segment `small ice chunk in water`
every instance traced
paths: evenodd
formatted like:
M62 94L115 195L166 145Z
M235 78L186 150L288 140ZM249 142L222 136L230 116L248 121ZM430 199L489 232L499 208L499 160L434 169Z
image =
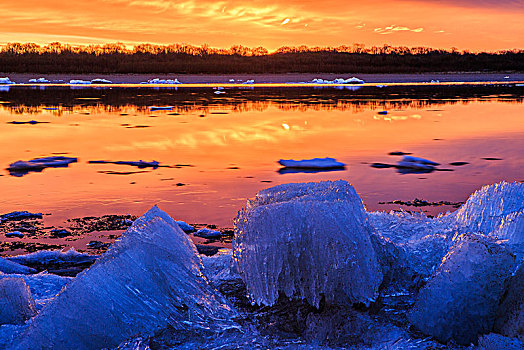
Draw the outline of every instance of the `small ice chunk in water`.
M176 79L165 79L153 78L155 79L151 79L146 82L142 82L141 84L181 84L181 82Z
M324 169L341 168L346 167L344 163L336 161L336 159L327 157L325 158L318 158L299 160L295 160L291 159L287 160L283 159L279 160L279 164L285 167L290 168L315 169Z
M233 242L234 257L237 268L244 281L251 296L259 304L274 305L280 293L290 298L304 299L313 306L318 307L321 299L325 297L328 303L349 303L362 302L367 304L375 298L382 279L382 273L374 250L370 240L371 229L362 202L352 185L344 181L328 182L316 183L288 184L276 186L259 192L255 199L248 201L246 208L240 211L236 219L235 238Z
M18 231L11 231L13 232L9 232L5 233L5 236L9 238L13 237L22 238L24 237L24 234L22 232Z
M157 207L153 207L133 224L92 267L76 277L35 317L25 332L13 344L13 349L25 350L46 348L71 349L95 349L116 347L125 340L138 334L146 336L152 335L155 331L169 327L173 331L219 330L237 325L231 320L236 314L226 300L217 293L203 276L202 265L194 244L173 219Z
M504 292L505 281L513 271L515 258L513 254L503 246L484 236L472 234L463 234L457 238L455 243L446 256L442 259L442 263L424 287L420 290L413 307L408 316L409 320L422 332L432 336L444 343L453 340L459 344L466 345L476 341L478 335L488 333L492 329L500 299Z
M113 84L113 82L109 80L100 78L97 78L92 80L89 82L92 84Z
M164 110L171 111L173 108L173 106L150 106L149 109L151 111L160 111Z
M196 231L196 229L192 226L183 221L176 221L176 222L178 225L184 232L189 233Z
M14 84L16 83L12 81L8 78L10 77L3 77L5 78L0 78L0 84L11 85L9 84Z
M69 81L69 84L74 85L86 85L91 84L91 81L87 81L78 79L73 79Z
M31 79L30 78L29 83L38 84L51 83L48 79L41 77L43 78L39 78Z
M399 167L406 168L419 169L428 170L435 169L435 166L437 166L440 164L430 160L422 158L411 156L405 155L402 160L397 163L398 168Z
M35 315L36 313L34 301L29 288L23 279L19 278L2 278L0 281L0 324L24 324L26 320Z
M204 238L219 238L223 235L222 234L220 231L214 230L207 228L203 228L194 233L195 237L196 236Z

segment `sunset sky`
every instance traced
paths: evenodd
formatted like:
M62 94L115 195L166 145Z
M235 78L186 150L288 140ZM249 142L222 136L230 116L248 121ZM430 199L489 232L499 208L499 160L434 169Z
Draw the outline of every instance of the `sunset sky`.
M427 46L447 49L454 47L476 51L524 48L524 0L371 0L365 1L343 0L257 0L251 1L229 0L40 0L1 0L0 5L0 44L11 42L33 42L44 44L55 41L76 44L95 44L113 42L122 42L131 45L141 42L164 44L175 43L184 43L225 48L238 44L252 47L263 46L271 50L287 45L330 46L349 45L362 42L368 46L383 44L413 46Z

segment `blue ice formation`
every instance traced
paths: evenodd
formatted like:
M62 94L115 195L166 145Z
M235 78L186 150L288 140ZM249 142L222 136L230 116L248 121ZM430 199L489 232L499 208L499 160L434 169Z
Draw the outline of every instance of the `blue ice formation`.
M351 303L360 302L368 304L376 298L382 278L382 273L370 239L372 229L369 223L361 200L352 186L344 181L329 182L296 184L285 184L261 191L254 200L248 201L246 208L240 211L236 219L235 238L233 242L234 256L238 270L253 300L259 304L272 305L276 303L280 293L290 298L306 299L311 305L318 307L323 296L328 303Z
M0 325L5 324L24 324L26 320L35 315L36 311L34 301L29 288L23 279L19 278L10 277L8 278L0 278Z
M209 284L202 272L202 264L193 243L172 218L155 206L135 222L110 249L89 269L80 274L73 280L35 317L22 335L13 344L12 349L95 349L115 347L128 338L140 334L148 336L161 329L169 327L179 331L221 329L235 325L231 319L236 313L228 304Z
M505 282L511 275L514 267L515 257L510 250L488 238L480 235L470 234L462 234L456 241L428 282L419 292L412 310L408 315L409 320L420 330L424 333L432 336L444 343L453 339L457 344L468 345L477 340L478 335L489 333L493 327L499 302L505 290Z

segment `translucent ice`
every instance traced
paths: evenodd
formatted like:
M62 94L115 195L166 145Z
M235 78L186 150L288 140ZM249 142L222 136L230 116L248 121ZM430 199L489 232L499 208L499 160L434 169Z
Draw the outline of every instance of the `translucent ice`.
M503 223L506 216L524 211L524 184L520 183L513 183L501 182L496 184L483 187L470 196L464 205L454 213L454 218L461 224L476 232L487 234L500 228Z
M26 331L14 344L13 349L97 349L117 346L126 339L141 334L147 336L162 328L182 331L204 329L219 330L235 324L230 320L235 314L224 299L213 290L202 272L202 266L195 247L189 238L167 214L154 207L135 222L90 269L81 273L64 288L34 319Z
M499 301L503 294L505 280L511 275L514 264L514 255L501 245L483 236L471 234L464 234L457 238L456 242L443 259L441 264L425 286L420 290L413 308L408 315L409 320L421 331L445 343L452 339L460 344L467 345L476 341L479 334L489 333L493 325Z
M27 275L16 274L4 275L0 274L0 279L5 278L16 278L23 279L30 289L35 302L36 309L39 310L54 298L67 283L73 279L70 277L65 277L47 273L45 271L37 274Z
M508 288L500 305L498 311L494 329L499 333L508 336L515 337L519 336L524 338L524 263L511 278L508 284Z
M470 196L464 205L449 217L455 220L460 231L477 232L490 235L495 238L503 240L513 249L519 258L524 257L524 183L513 183L501 182L496 184L483 187Z
M36 313L34 302L29 288L22 278L2 278L0 281L0 324L22 324Z
M382 280L382 274L370 239L371 227L368 222L362 202L353 187L345 181L327 182L318 183L288 184L273 187L259 192L255 199L248 201L246 208L240 211L236 219L235 238L233 242L235 262L251 296L259 304L273 305L277 300L280 293L290 298L294 297L307 300L310 304L318 307L323 295L328 303L348 303L361 302L368 303L376 297L378 288Z
M234 267L232 250L227 249L222 249L216 254L212 256L202 256L202 260L204 267L204 273L213 285L216 286L220 285L223 282L229 281L236 280L240 278Z
M423 214L402 212L385 213L381 212L368 213L369 220L374 229L372 236L372 242L378 255L384 276L382 288L386 293L402 290L416 290L424 280L430 276L438 266L452 244L452 238L454 233L452 224L427 217Z

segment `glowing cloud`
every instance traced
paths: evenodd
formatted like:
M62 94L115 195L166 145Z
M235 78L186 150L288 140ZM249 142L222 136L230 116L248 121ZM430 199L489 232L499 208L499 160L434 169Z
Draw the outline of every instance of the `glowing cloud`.
M418 33L422 32L424 28L418 28L412 29L407 27L401 26L392 25L384 28L375 28L374 31L375 32L379 34L391 34L396 32L407 31Z

